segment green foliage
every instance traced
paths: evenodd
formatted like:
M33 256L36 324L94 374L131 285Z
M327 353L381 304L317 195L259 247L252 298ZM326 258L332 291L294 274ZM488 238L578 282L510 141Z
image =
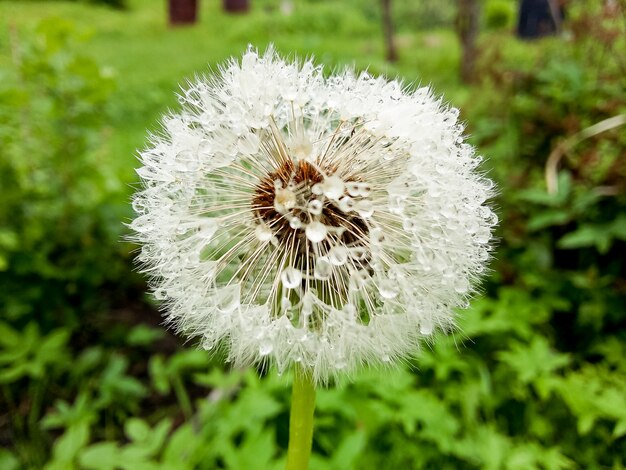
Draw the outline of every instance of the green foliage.
M127 0L64 0L67 1L71 1L89 4L97 5L101 5L117 9L125 9L129 6ZM40 2L57 2L61 0L37 0ZM25 1L37 1L35 0L22 0Z
M625 112L623 65L625 35L607 34L617 27L592 1L571 10L571 43L556 38L530 44L519 43L500 29L481 38L481 84L468 90L456 86L456 50L451 32L412 33L419 25L451 24L455 12L453 2L393 2L401 37L401 61L395 70L379 61L379 3L350 1L342 11L326 0L298 2L291 17L278 13L279 1L253 2L249 16L221 17L219 4L203 3L205 23L194 29L167 31L163 11L155 11L147 0L132 0L126 13L64 3L19 3L20 18L38 17L40 9L83 20L97 18L99 31L90 41L67 21L55 19L7 33L0 42L0 244L0 443L0 469L282 469L288 437L289 377L278 377L275 371L229 371L192 345L183 346L158 324L158 316L133 289L127 246L119 242L128 208L125 201L134 163L130 150L141 144L146 127L172 101L171 91L183 75L244 48L250 40L261 46L271 39L286 51L317 52L319 59L332 65L353 60L376 71L401 72L409 79L441 80L451 88L453 99L468 97L463 109L472 139L487 158L489 173L499 181L500 242L483 295L460 315L458 333L426 344L416 360L399 369L362 372L350 380L319 391L312 469L518 469L623 468L626 463L626 295L625 138L623 127L580 139L589 126ZM500 25L504 2L485 2L486 24ZM545 164L556 147L566 148L555 166ZM117 75L98 63L116 63Z
M485 2L484 9L484 23L486 28L495 30L505 28L509 28L513 26L515 20L516 10L516 4L510 0L489 0Z
M3 201L0 212L0 309L11 319L35 315L43 322L50 321L50 314L65 315L68 322L76 319L69 305L95 301L96 297L94 290L118 274L120 269L120 248L116 246L122 227L118 220L128 210L111 199L121 188L105 162L106 154L103 125L106 121L108 99L113 88L113 81L92 59L76 52L83 40L66 21L52 20L41 23L34 32L32 40L12 44L15 66L5 72L0 88L0 121L0 143L2 150L0 173Z

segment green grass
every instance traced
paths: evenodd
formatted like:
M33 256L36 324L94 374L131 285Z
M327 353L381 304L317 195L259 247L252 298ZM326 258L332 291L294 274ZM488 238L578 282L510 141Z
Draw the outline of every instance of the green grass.
M465 89L459 85L457 77L458 45L453 32L441 30L424 33L402 33L397 37L401 60L393 66L385 62L379 25L353 5L324 2L313 4L298 2L294 14L286 16L271 8L268 2L252 1L253 10L247 15L227 15L221 11L221 1L201 1L200 22L193 27L171 28L167 25L166 1L131 0L127 11L118 11L103 7L67 2L7 1L0 4L0 67L11 60L11 41L16 42L44 18L57 17L74 23L78 29L89 33L92 38L81 47L117 76L118 88L113 100L116 118L109 139L110 150L123 181L134 181L132 154L144 142L146 130L157 126L159 115L169 107L177 107L175 94L181 83L195 74L208 72L208 66L213 66L231 55L239 56L249 44L263 49L272 42L284 54L313 55L330 69L352 64L359 69L369 68L373 73L402 77L409 83L432 84L436 91L446 93L446 98L456 104L464 95Z

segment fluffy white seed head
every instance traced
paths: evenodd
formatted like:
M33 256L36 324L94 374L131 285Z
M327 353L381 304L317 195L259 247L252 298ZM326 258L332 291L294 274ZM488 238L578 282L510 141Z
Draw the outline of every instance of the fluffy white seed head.
M155 297L162 300L168 321L183 333L200 337L206 350L225 347L232 362L241 365L271 361L281 370L297 362L310 369L319 382L364 364L388 364L414 353L422 340L437 329L448 330L454 325L454 308L465 307L489 257L491 233L497 217L485 203L492 194L492 183L475 170L481 160L463 140L457 109L448 108L425 87L408 93L399 82L348 71L326 78L313 62L286 62L271 49L262 56L250 48L240 61L231 60L218 74L191 84L181 97L182 112L164 118L163 131L141 155L143 189L134 196L133 205L138 217L131 224L142 247L139 260L150 277Z

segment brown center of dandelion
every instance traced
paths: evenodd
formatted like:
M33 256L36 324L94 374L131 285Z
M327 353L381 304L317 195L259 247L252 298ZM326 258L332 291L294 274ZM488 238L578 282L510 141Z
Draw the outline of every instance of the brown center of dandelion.
M304 160L284 160L278 170L269 174L257 185L251 204L258 221L269 228L279 244L285 244L295 237L302 252L311 243L321 243L331 245L340 244L347 246L363 246L368 233L368 226L353 208L353 200L348 194L343 183L338 177L326 176L319 170L316 165ZM333 175L334 169L323 169L324 173ZM330 192L333 197L327 197Z

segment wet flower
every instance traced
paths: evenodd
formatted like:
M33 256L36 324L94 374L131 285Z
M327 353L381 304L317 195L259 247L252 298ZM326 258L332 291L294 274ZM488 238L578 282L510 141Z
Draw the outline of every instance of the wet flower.
M401 83L347 70L327 78L312 61L288 62L271 50L262 55L251 49L239 61L231 60L216 75L191 83L181 96L182 112L164 117L163 130L141 154L142 167L138 171L144 185L132 201L138 217L131 224L142 247L138 258L151 279L155 297L163 302L166 319L181 332L200 337L205 349L225 348L231 361L238 365L271 361L281 370L297 362L319 381L364 364L390 363L416 352L421 341L437 329L448 330L454 326L454 308L465 307L490 255L491 230L498 220L486 203L492 193L492 183L477 171L480 159L463 139L457 110L444 105L427 87L408 92Z

